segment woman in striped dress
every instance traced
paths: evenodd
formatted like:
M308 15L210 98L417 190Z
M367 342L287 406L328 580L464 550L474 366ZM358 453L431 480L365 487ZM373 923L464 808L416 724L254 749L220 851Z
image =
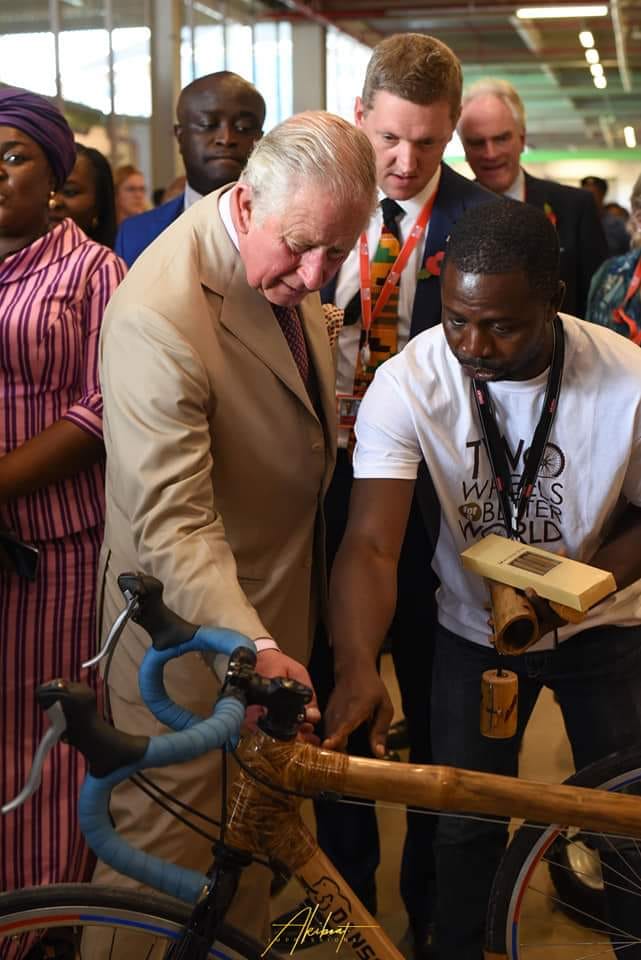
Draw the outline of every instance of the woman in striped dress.
M33 697L36 684L56 677L81 678L81 663L94 649L96 574L103 522L103 485L102 402L98 378L98 338L104 307L124 273L124 265L110 250L91 241L68 219L49 229L48 202L74 166L73 134L61 114L45 99L15 88L0 89L0 527L39 549L39 564L34 581L17 574L5 554L0 557L0 803L13 797L25 782L35 748L47 724ZM0 818L0 890L87 879L88 855L77 826L76 801L85 766L77 754L60 744L46 762L42 786L35 797L15 812Z

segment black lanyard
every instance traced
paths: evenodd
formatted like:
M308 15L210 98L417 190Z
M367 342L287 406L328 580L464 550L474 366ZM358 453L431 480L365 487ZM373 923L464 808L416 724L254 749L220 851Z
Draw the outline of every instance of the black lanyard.
M565 348L563 327L558 314L553 321L553 347L543 407L521 477L514 493L511 474L508 464L504 445L499 432L493 406L486 381L472 380L472 389L483 432L487 453L501 505L508 538L519 540L518 526L532 494L558 406L562 380Z

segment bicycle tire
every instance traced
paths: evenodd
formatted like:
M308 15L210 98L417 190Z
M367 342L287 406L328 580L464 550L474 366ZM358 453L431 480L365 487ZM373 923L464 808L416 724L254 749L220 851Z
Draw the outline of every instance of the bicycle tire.
M47 887L24 889L0 895L0 959L15 954L17 958L28 940L30 949L34 941L34 935L57 928L72 928L79 934L86 927L122 929L145 937L148 944L150 936L156 937L159 945L157 952L162 955L171 942L175 941L191 915L190 905L157 894L85 884L61 884ZM258 960L266 947L229 924L224 924L216 944L210 948L209 956L221 960ZM277 952L269 951L273 960L279 956ZM138 960L129 955L123 960ZM115 953L114 960L121 960Z
M563 904L557 887L551 892L529 886L538 866L546 861L546 855L562 838L570 843L575 835L583 842L587 835L555 826L545 828L526 822L516 832L504 854L495 877L489 901L486 925L486 952L493 957L511 960L527 960L530 949L537 950L536 956L541 956L541 944L523 944L523 939L527 918L523 910L524 900L528 889L532 889L537 897L546 896L564 912L585 924L577 938L578 953L567 952L567 958L587 955L586 928L591 929L595 938L594 943L605 944L606 949L599 957L616 956L604 929L604 916L591 916L576 903ZM641 793L641 748L637 746L617 752L579 771L564 782L569 785L637 793ZM621 942L621 951L624 956L637 957L636 946L638 941L641 952L641 939L635 938L631 945L636 947L632 954ZM601 841L592 833L590 843L594 846L605 845L607 841ZM564 861L555 861L556 870L563 870ZM639 843L630 841L635 848L639 853ZM565 953L555 953L554 957L566 957ZM564 944L564 948L571 949L571 944Z

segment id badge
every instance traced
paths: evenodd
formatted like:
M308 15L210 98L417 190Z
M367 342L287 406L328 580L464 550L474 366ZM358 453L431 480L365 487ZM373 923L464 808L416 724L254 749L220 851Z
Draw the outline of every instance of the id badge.
M337 413L338 429L350 431L354 428L356 418L360 404L362 398L351 395L337 395L336 399L337 407Z

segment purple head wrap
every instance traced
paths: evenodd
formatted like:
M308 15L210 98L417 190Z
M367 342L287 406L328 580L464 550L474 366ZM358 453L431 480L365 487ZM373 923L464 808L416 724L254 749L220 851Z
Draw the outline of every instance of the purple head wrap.
M67 178L74 166L76 155L73 133L61 112L44 97L18 87L5 87L0 89L0 125L17 128L37 142L45 153L53 172L57 187L61 186Z

